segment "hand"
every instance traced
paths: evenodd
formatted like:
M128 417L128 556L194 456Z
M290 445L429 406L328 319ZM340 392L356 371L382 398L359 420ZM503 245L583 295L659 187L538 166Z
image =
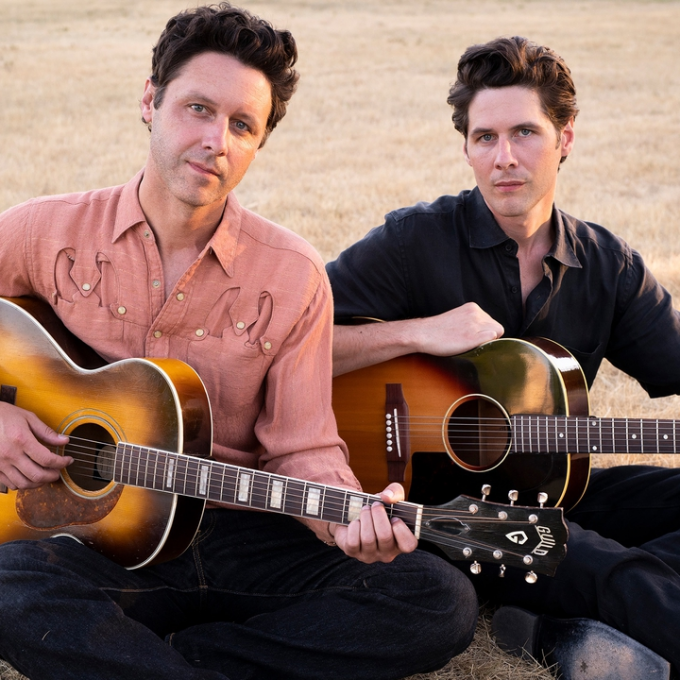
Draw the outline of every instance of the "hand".
M471 302L435 316L410 320L406 322L411 325L411 331L413 335L414 351L441 356L449 356L463 353L502 336L504 332L504 328L476 304Z
M412 532L402 520L397 518L389 519L383 503L375 502L370 506L366 506L361 510L360 517L347 526L330 525L336 545L348 555L366 563L379 562L391 562L398 554L412 552L417 546L417 540ZM399 483L392 483L379 495L383 502L389 504L404 500L404 489Z
M46 446L63 446L69 441L67 436L58 434L46 425L34 413L0 401L0 482L12 490L34 488L59 479L60 470L74 461L70 456L61 456L50 451Z

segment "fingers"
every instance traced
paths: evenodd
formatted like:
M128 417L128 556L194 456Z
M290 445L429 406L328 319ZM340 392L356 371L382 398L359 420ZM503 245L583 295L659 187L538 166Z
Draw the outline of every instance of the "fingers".
M369 563L378 561L385 562L390 562L400 554L413 551L417 546L417 539L403 521L397 518L389 519L383 503L375 501L371 506L367 505L363 507L359 518L350 523L347 527L338 527L335 532L335 540L337 544L346 554L363 562Z
M45 446L64 446L68 441L68 437L56 433L32 413L7 404L2 404L0 408L0 481L11 489L34 488L46 483L55 481L59 478L60 470L73 462L71 457L58 455Z

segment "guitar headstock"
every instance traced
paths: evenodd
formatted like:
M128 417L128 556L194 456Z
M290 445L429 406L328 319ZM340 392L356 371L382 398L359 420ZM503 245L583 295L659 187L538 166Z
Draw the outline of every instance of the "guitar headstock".
M436 544L453 560L472 560L471 571L479 574L482 569L480 562L497 563L500 576L504 576L505 568L511 566L528 570L524 578L530 583L535 582L537 573L554 575L556 568L565 556L568 530L564 521L562 508L553 508L522 506L511 504L503 504L465 496L460 496L445 504L435 507L423 507L420 538Z

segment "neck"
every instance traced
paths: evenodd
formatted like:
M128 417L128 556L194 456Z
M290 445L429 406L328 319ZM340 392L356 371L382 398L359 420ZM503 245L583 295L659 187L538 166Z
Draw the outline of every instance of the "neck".
M180 201L163 188L159 190L146 175L142 179L138 192L140 204L148 223L153 230L160 255L164 275L166 296L170 294L178 280L205 248L221 221L226 207L227 198L221 201L204 206L194 206Z

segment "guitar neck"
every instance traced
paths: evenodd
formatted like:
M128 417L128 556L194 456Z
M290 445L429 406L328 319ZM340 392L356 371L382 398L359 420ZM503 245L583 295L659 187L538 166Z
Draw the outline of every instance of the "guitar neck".
M129 485L243 507L346 525L358 517L363 506L380 500L378 496L356 491L273 474L182 454L146 448L121 442L116 447L113 475L114 481ZM422 519L422 506L407 502L386 505L388 516L401 518L419 538Z
M678 453L678 444L680 440L680 421L624 418L599 418L583 416L513 415L511 419L512 423L512 442L511 447L514 452L533 453L587 453L591 454L614 453L642 454L647 453Z

